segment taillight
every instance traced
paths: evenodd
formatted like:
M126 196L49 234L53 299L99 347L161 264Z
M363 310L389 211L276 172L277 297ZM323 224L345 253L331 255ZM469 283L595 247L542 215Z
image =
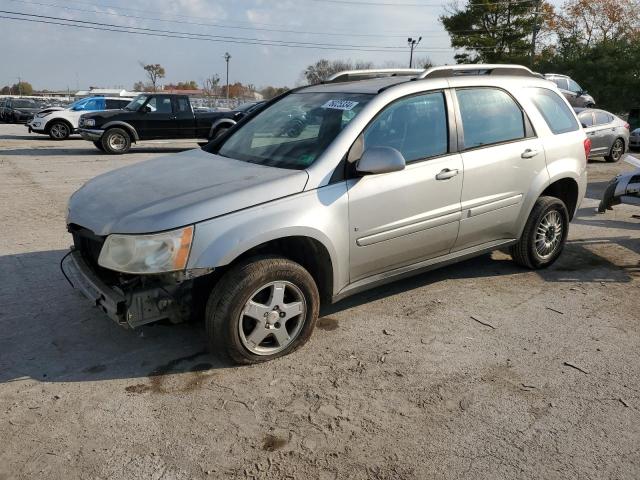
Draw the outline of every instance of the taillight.
M624 125L624 129L625 128L628 130L630 130L630 125L629 123L625 123Z
M592 145L591 139L587 138L583 142L585 154L585 159L588 161Z

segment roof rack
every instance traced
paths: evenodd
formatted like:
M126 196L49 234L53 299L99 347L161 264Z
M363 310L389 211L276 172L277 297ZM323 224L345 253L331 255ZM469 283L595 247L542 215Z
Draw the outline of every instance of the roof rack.
M345 82L349 81L392 76L414 76L422 73L424 69L407 69L409 68L399 69L388 68L386 69L375 69L355 70L341 71L330 76L325 83L332 83Z
M416 78L418 80L428 78L440 78L465 75L500 75L523 76L534 77L539 78L543 76L532 71L528 68L520 65L510 64L461 64L463 65L441 66L428 68L420 73Z

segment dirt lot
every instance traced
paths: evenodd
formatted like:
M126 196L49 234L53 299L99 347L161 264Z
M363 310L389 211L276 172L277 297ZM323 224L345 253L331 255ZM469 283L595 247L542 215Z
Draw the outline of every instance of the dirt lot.
M227 366L205 352L202 325L152 326L135 333L118 328L67 285L57 265L70 242L64 223L67 197L85 181L100 173L186 146L140 148L124 157L108 157L80 139L58 143L26 133L24 126L0 125L0 439L0 478L147 479L238 478L277 479L639 479L640 470L640 221L631 217L638 209L622 206L602 216L593 212L606 181L629 165L590 162L590 189L571 230L570 240L561 259L549 270L530 273L511 264L508 255L498 252L351 298L327 310L309 344L294 355L265 365L238 368Z

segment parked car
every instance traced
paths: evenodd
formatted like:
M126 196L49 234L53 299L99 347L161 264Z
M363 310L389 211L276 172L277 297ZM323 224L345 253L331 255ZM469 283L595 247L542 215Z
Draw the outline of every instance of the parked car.
M573 107L590 108L595 106L595 100L572 79L568 76L559 74L544 74L545 78L554 82Z
M26 123L31 120L36 112L41 109L41 103L38 102L31 99L23 98L8 98L3 109L3 121L10 123Z
M631 205L640 206L640 160L628 155L624 160L635 167L635 171L621 173L612 179L607 186L598 207L598 213L604 213L608 210L611 210L613 206L618 205L622 203Z
M118 324L133 328L162 319L178 321L203 312L211 349L240 363L262 362L294 351L310 337L322 302L332 302L368 288L507 246L517 264L534 269L550 266L562 252L572 218L585 194L590 142L567 101L554 85L522 66L458 65L431 68L416 76L398 75L352 82L328 83L295 89L271 101L224 136L199 149L161 157L106 173L86 183L69 199L67 225L75 245L61 264L73 285ZM298 110L310 121L295 137L280 133Z
M630 124L630 128L632 131L638 128L640 128L640 107L636 107L638 108L631 108L628 115L628 123Z
M4 97L0 98L0 121L4 121L4 112L5 106L8 100L8 97Z
M640 128L637 128L630 133L629 144L630 149L639 149L640 147Z
M591 151L590 158L603 157L609 162L618 162L630 146L630 127L628 123L616 116L603 110L595 109L576 109L580 121L591 141Z
M83 138L93 142L98 149L110 154L122 154L129 151L131 144L146 140L165 139L197 139L206 142L223 134L250 112L244 111L214 112L200 112L192 110L188 95L162 94L141 94L121 111L85 114L81 117L79 131Z
M77 132L80 117L85 113L121 109L130 103L131 98L113 97L88 97L76 102L68 109L49 108L37 113L34 117L27 125L30 132L44 134L48 134L53 140L62 140L66 139L73 133Z

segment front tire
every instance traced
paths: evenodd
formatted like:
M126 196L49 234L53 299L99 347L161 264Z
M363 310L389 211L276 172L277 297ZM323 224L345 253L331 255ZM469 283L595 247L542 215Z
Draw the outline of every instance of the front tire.
M128 132L119 128L111 128L104 133L100 141L104 152L110 154L123 154L129 152L131 145L131 138Z
M68 139L71 133L69 125L64 122L55 121L49 128L49 135L51 139L56 140L64 140Z
M289 354L304 344L309 338L317 321L320 303L318 289L311 275L299 264L284 258L276 257L254 257L230 269L220 280L210 295L205 314L208 341L211 351L224 355L237 364L248 364L264 362Z
M531 269L539 269L548 267L555 262L563 250L568 233L569 221L569 216L565 203L556 197L543 196L537 200L528 219L520 240L509 249L515 263Z
M605 157L606 162L614 163L618 162L622 157L624 153L625 147L624 141L619 138L614 141L608 156L607 154Z

